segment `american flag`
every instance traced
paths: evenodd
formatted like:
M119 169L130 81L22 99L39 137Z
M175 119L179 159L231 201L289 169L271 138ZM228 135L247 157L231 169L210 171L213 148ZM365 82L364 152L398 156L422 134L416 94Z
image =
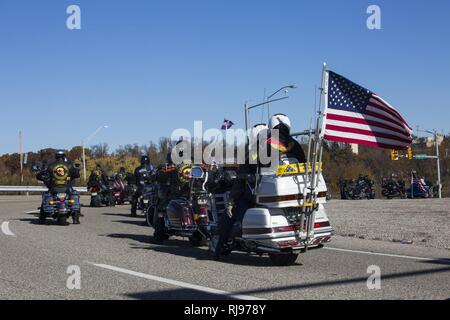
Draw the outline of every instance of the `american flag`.
M223 130L227 130L231 128L234 124L232 121L226 119L225 118L221 128Z
M413 189L413 193L415 190L419 190L419 192L421 192L426 193L427 191L425 187L426 185L422 180L421 178L420 180L414 172L412 175L412 184L411 188Z
M325 112L324 127L324 139L337 142L366 145L373 147L402 150L408 148L412 142L412 135L413 131L400 114L390 104L374 93L331 71L327 71L328 75L328 104Z

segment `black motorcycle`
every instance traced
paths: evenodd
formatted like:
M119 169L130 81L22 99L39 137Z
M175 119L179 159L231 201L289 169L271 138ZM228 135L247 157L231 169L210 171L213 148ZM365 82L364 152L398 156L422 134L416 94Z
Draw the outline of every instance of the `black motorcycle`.
M111 186L108 184L104 184L97 181L96 182L91 184L89 187L89 191L91 194L91 199L90 206L93 207L101 207L104 205L110 207L116 206L115 205L116 201L113 194ZM107 179L110 181L111 183L111 179Z
M340 185L341 199L346 200L350 200L375 199L374 182L366 176L365 177L361 177L355 180L342 180L341 178L339 185Z
M382 194L385 198L390 199L398 198L401 199L406 199L407 195L406 197L405 182L402 180L396 180L392 178L388 179L383 179L382 184Z

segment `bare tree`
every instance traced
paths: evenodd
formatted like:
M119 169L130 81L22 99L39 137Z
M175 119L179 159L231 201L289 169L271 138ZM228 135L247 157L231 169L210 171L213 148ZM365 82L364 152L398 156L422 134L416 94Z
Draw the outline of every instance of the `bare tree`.
M98 144L91 147L92 158L97 159L108 157L109 153L108 154L109 148L109 147L107 143L101 143L103 144Z

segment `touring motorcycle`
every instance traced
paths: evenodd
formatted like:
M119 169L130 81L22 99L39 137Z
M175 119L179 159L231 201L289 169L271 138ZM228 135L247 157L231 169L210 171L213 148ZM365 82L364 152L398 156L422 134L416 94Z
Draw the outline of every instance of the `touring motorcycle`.
M172 236L177 236L189 238L190 243L194 246L199 246L205 242L208 237L208 211L207 207L209 195L206 189L205 185L208 180L208 172L205 172L201 166L184 166L180 169L180 173L186 181L187 189L183 195L169 201L164 211L160 211L155 217L155 223L159 232L155 234L159 240L165 240Z
M324 208L327 195L327 188L322 174L318 172L318 180L314 195L315 201L310 202L311 197L306 164L299 163L294 159L288 159L283 161L276 172L272 170L263 171L257 175L253 190L256 201L256 206L247 210L244 216L242 223L238 221L234 224L232 234L225 246L224 254L228 254L235 250L259 255L268 254L273 263L280 266L292 265L297 259L299 254L313 248L318 248L331 241L333 231ZM211 213L211 221L209 225L210 240L209 244L210 250L214 252L218 239L218 222L221 216L225 214L230 200L230 191L219 189L226 184L225 180L230 181L237 175L234 169L226 169L222 168L224 179L217 184L218 188L211 188L212 195L209 205ZM313 168L309 168L310 173Z
M80 216L81 207L78 198L78 192L77 194L69 184L61 184L49 188L48 192L43 193L42 198L42 203L39 209L39 223L44 224L47 218L53 218L60 225L68 225L67 220L69 217ZM51 178L46 165L35 164L33 167L33 172L41 175L42 180L47 186ZM56 169L54 174L60 175L63 179L68 169L63 167ZM75 166L79 169L79 164Z

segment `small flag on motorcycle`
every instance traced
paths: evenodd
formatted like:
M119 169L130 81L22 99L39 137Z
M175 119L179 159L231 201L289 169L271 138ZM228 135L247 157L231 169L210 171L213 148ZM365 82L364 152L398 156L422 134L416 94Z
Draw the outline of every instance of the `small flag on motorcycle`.
M221 130L227 130L231 128L234 124L231 120L224 119L224 121L222 125Z

